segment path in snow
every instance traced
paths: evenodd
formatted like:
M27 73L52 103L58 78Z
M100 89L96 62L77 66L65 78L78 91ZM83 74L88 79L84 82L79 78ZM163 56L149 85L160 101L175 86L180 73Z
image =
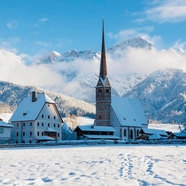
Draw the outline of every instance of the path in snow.
M22 185L24 186L29 185L50 185L54 186L63 185L78 185L91 186L95 185L108 186L169 186L175 185L176 186L186 186L186 158L185 154L186 150L186 146L131 146L103 146L81 147L57 147L35 148L1 149L0 154L0 185L15 185L13 186Z

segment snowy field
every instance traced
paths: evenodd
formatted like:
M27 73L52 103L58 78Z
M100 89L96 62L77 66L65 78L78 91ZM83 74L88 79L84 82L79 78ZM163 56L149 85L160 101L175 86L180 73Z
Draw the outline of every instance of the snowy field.
M186 146L179 145L165 146L156 145L152 146L129 145L117 146L119 145L107 146L100 145L100 146L70 146L33 148L24 148L0 149L0 185L12 186L41 185L47 185L56 186L60 185L71 186L133 186L186 186Z

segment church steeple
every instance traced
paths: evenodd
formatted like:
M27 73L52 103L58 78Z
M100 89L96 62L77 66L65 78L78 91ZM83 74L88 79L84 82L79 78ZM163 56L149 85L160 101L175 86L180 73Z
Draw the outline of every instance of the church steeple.
M111 95L111 89L109 80L107 76L107 72L106 57L105 43L104 32L104 20L102 20L102 38L101 53L100 70L98 82L96 88L96 116L95 125L98 126L110 126L110 113Z
M102 19L102 40L101 55L100 69L100 73L99 76L103 79L105 79L107 76L107 72L106 57L105 45L104 32L104 19Z

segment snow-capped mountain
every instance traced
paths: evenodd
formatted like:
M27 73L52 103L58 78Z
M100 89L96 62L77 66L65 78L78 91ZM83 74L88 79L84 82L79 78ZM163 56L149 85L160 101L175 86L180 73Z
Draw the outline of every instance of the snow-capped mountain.
M125 97L135 97L140 99L146 114L147 118L154 120L158 120L167 123L184 123L186 120L186 113L185 115L186 109L186 72L182 70L174 69L161 69L154 72L150 75L144 80L138 84L130 91L123 95Z
M92 50L78 51L74 49L61 54L60 53L55 51L51 51L45 55L39 58L41 59L37 60L40 62L38 63L46 63L63 62L67 62L72 61L77 59L81 59L85 60L94 59L100 61L101 54L98 52ZM141 37L135 37L135 38L124 40L119 42L115 45L112 47L108 48L107 53L113 53L118 51L125 51L126 49L130 47L133 48L139 48L151 50L153 48L153 44L152 44Z
M69 62L77 59L81 59L85 60L94 59L99 61L100 59L100 53L96 52L92 50L79 51L79 52L76 50L71 50L66 52L62 54L61 54L55 51L51 51L49 52L45 55L39 58L38 63L43 64L41 63L49 64L47 63L62 62Z
M22 86L7 82L1 81L0 82L0 107L4 104L8 104L10 106L10 110L12 111L16 109L16 108L22 100L26 98L33 90L37 90L38 94L39 93L45 92L50 98L54 100L58 108L61 115L64 116L67 112L76 114L77 110L79 114L90 116L94 116L95 112L95 107L94 105L81 100L78 100L74 98L58 93L50 92L52 91L47 91L43 89L38 87L28 86Z
M112 53L117 51L118 50L125 50L129 47L136 48L141 48L145 49L150 50L153 48L153 44L145 40L144 38L140 37L137 37L133 38L125 40L119 42L115 45L112 47L108 49L108 52Z

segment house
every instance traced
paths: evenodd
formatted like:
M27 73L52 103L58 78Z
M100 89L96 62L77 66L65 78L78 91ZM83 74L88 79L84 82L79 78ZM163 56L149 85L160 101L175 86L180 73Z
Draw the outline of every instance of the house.
M170 134L171 135L167 138L172 139L186 139L186 132L178 132Z
M11 138L14 143L34 143L42 141L57 140L61 140L61 123L63 123L63 121L60 115L56 105L55 102L44 93L37 94L37 92L33 90L32 95L30 95L20 103L10 119L10 121L13 126Z
M0 144L6 144L11 142L11 131L13 127L12 125L1 120L0 121Z
M75 130L75 131L77 134L77 139L81 140L84 139L90 139L94 140L99 139L103 139L107 140L110 139L114 140L118 140L121 138L119 137L115 135L114 136L115 129L113 127L105 126L101 126L87 125L83 125L81 126L77 126Z
M157 140L157 136L159 139L167 139L168 137L168 136L167 132L163 130L153 129L146 128L142 128L139 132L139 136L135 139L146 139L144 140L156 138Z

